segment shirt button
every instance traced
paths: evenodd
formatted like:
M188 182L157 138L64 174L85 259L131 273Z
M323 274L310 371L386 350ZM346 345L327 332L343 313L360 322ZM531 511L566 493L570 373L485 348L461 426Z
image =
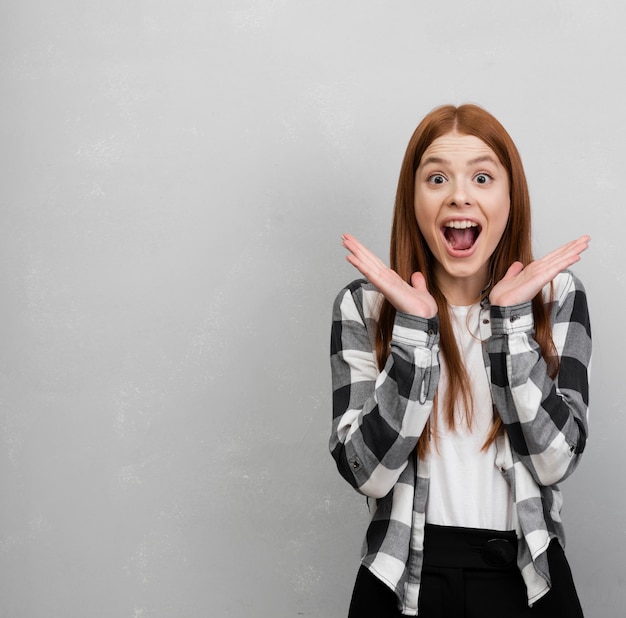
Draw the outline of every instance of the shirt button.
M487 320L486 318L482 320L483 325L484 324L488 324L490 322L488 318Z
M361 464L359 460L357 459L355 459L351 461L352 468L356 470L360 468Z
M512 315L510 318L510 322L513 322L519 319L521 317L518 315Z

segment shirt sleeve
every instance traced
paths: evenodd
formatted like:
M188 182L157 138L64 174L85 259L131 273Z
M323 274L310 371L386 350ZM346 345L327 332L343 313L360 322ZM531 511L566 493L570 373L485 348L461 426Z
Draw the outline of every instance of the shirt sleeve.
M591 332L585 291L580 281L571 272L563 272L554 281L555 296L552 309L552 333L560 364L558 374L552 379L534 336L534 323L531 302L509 307L491 306L492 335L487 343L487 350L489 355L494 403L504 423L512 447L539 485L550 486L566 478L575 468L585 447L588 433L589 371L591 356Z
M390 344L391 353L382 372L378 371L373 345L373 337L377 324L372 298L381 296L365 281L357 281L343 290L334 301L331 337L331 367L333 390L333 422L329 447L340 473L357 491L374 498L384 497L392 489L405 467L432 410L433 400L439 376L438 353L438 319L426 319L397 312Z

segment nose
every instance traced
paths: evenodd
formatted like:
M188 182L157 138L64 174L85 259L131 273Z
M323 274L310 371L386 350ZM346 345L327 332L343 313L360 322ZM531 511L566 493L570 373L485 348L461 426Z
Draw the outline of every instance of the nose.
M471 192L464 182L459 180L450 184L449 205L459 208L470 206L472 203Z

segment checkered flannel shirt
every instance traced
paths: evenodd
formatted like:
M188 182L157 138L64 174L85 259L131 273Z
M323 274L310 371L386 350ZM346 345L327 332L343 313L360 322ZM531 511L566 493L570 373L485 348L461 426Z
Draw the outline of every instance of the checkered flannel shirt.
M372 516L362 548L362 564L396 592L399 608L405 615L417 615L430 461L417 457L416 443L431 413L439 376L438 321L397 312L391 338L391 353L382 372L378 370L374 352L375 333L382 296L366 280L357 280L342 290L334 303L331 339L331 365L333 388L333 423L329 447L341 475L358 491L367 496ZM490 306L484 301L479 313L484 362L491 384L493 403L507 430L497 440L496 464L509 484L515 504L514 521L518 539L518 565L526 584L529 606L549 591L550 581L546 550L553 537L565 545L560 513L562 498L557 484L575 469L587 440L588 404L588 371L591 354L591 337L585 291L579 280L567 270L554 278L551 311L553 338L561 364L556 379L550 378L536 342L531 302L511 307Z

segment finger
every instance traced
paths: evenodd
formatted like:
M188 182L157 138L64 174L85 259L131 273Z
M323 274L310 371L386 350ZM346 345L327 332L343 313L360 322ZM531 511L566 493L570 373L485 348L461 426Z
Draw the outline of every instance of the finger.
M587 249L589 245L590 237L585 235L571 242L548 254L543 258L532 265L532 270L543 271L550 274L552 278L581 259L580 255Z
M353 257L360 262L368 259L367 252L364 246L355 238L349 235L345 234L342 237L342 245L352 254L351 258ZM352 258L350 261L353 262Z
M351 252L346 256L346 260L379 289L379 291L388 290L390 285L392 286L397 285L397 275L386 266L375 254L370 251L355 238L345 233L342 237L342 245Z
M345 233L342 237L342 244L347 249L356 257L366 263L368 263L378 268L385 267L384 263L373 253L362 244L355 238Z
M367 260L364 260L352 254L347 254L346 259L350 264L356 268L368 279L374 283L379 277L379 273L383 272L381 268Z
M411 284L414 289L421 291L425 291L427 290L425 278L421 272L416 272L411 275Z
M581 260L581 257L579 253L574 253L563 256L559 259L552 262L546 269L546 282L551 280L560 273L562 272Z
M520 262L516 261L508 268L502 280L502 282L513 278L519 274L524 269L524 265Z
M571 266L580 260L580 254L588 248L590 237L583 236L566 244L527 266L525 270L526 277L545 284L550 281L557 275Z
M590 237L591 236L585 235L571 241L547 254L538 261L546 261L548 262L554 259L558 259L562 256L570 253L579 254L588 248Z

